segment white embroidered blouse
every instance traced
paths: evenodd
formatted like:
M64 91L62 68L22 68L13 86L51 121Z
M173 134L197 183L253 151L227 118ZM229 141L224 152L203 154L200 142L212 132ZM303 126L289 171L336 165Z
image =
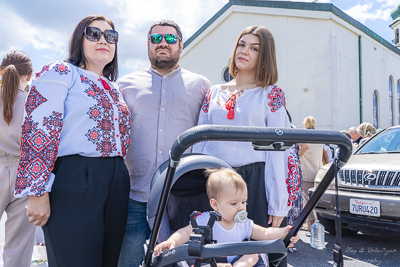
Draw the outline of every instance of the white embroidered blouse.
M290 124L285 107L285 96L283 91L276 85L265 88L261 88L245 89L241 95L237 97L234 109L234 118L230 119L226 118L228 111L225 105L229 98L232 94L222 90L220 85L214 85L207 93L204 99L200 113L198 124L230 125L267 127L290 128ZM275 216L286 216L290 207L288 204L288 192L286 182L287 168L285 162L285 157L284 152L276 151L255 151L250 142L221 141L208 141L198 143L193 146L193 153L201 153L215 156L225 161L233 167L243 166L251 163L260 162L265 162L265 187L268 204L268 214Z
M54 180L54 174L51 174L57 157L76 154L87 157L125 157L129 143L131 119L129 109L123 100L122 96L110 81L94 73L64 62L55 62L45 66L40 72L35 74L25 106L24 118L22 127L21 148L21 157L14 192L15 197L31 195L40 196L47 192L51 191L51 187Z

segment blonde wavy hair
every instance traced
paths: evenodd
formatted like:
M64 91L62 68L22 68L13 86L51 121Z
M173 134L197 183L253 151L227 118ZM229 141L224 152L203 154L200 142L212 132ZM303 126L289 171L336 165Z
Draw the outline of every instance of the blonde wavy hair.
M316 125L316 119L312 116L308 116L304 119L303 124L304 128L309 129L315 129Z
M359 134L364 138L368 138L373 136L376 132L376 131L375 127L371 125L371 124L367 122L363 122L356 129Z

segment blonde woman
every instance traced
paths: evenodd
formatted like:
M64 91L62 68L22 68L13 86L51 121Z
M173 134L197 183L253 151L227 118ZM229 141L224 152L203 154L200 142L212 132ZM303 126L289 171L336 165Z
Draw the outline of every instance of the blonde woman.
M323 144L316 144L300 143L300 157L303 179L303 205L306 205L309 199L308 194L308 189L314 187L314 180L316 175L318 171L323 165L322 161L323 155ZM303 127L306 129L315 129L316 125L316 119L311 116L307 116L303 122ZM306 223L308 223L303 227L308 231L314 222L316 218L316 214L314 210L307 219Z

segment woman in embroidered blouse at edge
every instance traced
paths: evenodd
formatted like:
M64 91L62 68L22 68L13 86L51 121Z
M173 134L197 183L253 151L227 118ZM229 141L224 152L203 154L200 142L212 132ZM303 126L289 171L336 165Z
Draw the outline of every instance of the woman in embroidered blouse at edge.
M21 156L14 193L16 197L29 196L27 212L30 221L44 230L49 266L117 266L127 215L129 191L129 175L123 160L129 144L130 124L130 113L119 92L110 81L115 81L118 75L117 58L117 47L118 35L111 21L99 15L93 15L85 18L78 23L70 40L69 55L66 62L58 61L45 66L39 73L35 74L25 107L24 122L22 126Z
M244 126L256 126L290 128L290 124L285 107L285 97L283 91L276 84L278 77L274 38L270 31L264 27L256 26L251 26L242 31L235 46L230 65L230 72L234 79L228 83L211 87L204 99L199 118L199 124L237 125ZM284 153L278 152L254 151L250 142L207 141L195 144L192 151L215 156L224 160L238 171L243 177L249 187L248 210L249 216L257 225L279 227L283 219L287 214L289 209L288 202L288 192L286 186L286 177ZM269 212L264 213L258 212L263 209Z

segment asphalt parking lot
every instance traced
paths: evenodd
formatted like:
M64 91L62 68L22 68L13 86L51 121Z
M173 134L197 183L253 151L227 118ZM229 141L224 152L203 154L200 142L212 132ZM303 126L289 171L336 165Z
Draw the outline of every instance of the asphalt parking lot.
M342 237L341 247L344 254L344 266L349 267L360 267L383 266L387 267L400 266L400 245L399 238L388 236L363 234L359 232L357 235L349 237ZM312 249L309 243L310 239L308 231L300 231L301 238L296 244L297 251L293 253L288 253L288 266L292 267L308 267L319 266L317 267L332 266L333 260L332 251L335 240L335 236L330 235L326 233L325 238L326 248L322 250Z
M400 266L400 245L399 238L388 236L363 234L359 232L357 235L350 237L342 237L342 242L341 246L344 253L344 266L349 267L367 267L378 266L387 267ZM309 232L300 230L300 234L301 238L296 244L297 251L293 253L288 253L288 267L312 267L316 266L321 267L328 266L332 266L332 251L335 239L335 237L326 233L325 238L325 249L319 250L311 248L309 243L310 241ZM4 227L0 227L0 243L4 238L4 229L5 213L0 223Z

